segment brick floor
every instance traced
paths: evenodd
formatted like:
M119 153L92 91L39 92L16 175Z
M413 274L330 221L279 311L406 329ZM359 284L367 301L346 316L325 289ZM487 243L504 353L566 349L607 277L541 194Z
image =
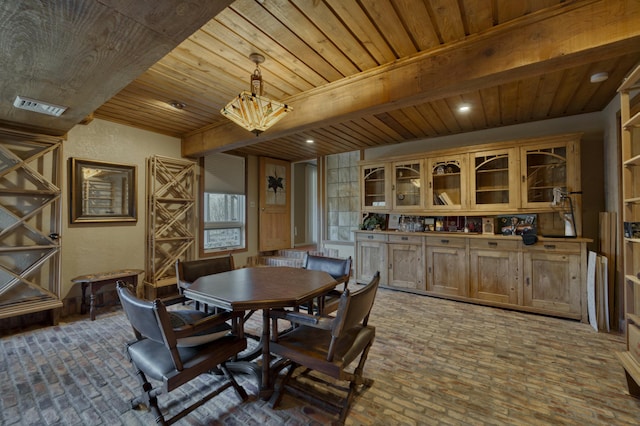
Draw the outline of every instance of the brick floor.
M597 333L587 325L577 322L419 296L380 289L370 322L377 327L377 337L364 372L375 381L374 386L357 399L347 420L349 425L640 425L640 401L628 396L624 373L614 353L624 350L624 337L618 334ZM150 413L130 409L128 400L139 391L132 369L123 352L124 343L134 337L129 325L121 311L99 312L96 322L83 318L51 327L16 334L0 339L0 425L146 425L155 422ZM258 398L256 385L249 376L238 376L239 380L251 396L247 402L240 404L233 391L226 391L178 423L184 425L312 425L329 424L333 417L320 409L286 395L277 411ZM180 404L197 398L218 377L205 375L159 400L173 413ZM258 333L256 319L249 322L250 331Z

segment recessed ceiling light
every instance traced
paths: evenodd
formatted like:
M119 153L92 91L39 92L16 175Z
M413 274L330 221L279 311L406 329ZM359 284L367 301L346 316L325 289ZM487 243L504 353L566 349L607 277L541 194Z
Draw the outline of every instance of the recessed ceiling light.
M306 143L311 144L315 143L313 142L315 141L311 139L307 139L306 142Z
M461 104L460 106L459 104L458 110L459 112L464 113L468 112L471 110L471 106L468 104Z
M606 81L609 77L607 72L598 72L600 73L595 73L591 75L590 80L591 83L597 83Z
M186 105L185 103L174 100L170 101L167 103L172 107L176 109L182 110L183 109L187 106Z

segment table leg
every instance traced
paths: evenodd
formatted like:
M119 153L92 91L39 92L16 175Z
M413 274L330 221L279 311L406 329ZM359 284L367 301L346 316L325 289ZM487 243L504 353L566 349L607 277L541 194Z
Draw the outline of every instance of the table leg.
M93 321L95 320L95 296L94 292L93 283L89 283L90 299L90 320Z
M86 289L88 285L89 284L84 282L82 283L81 284L82 293L81 304L81 314L85 314L86 312Z
M270 351L269 347L270 337L270 322L269 309L263 309L263 326L261 344L262 342L262 380L260 392L260 396L263 400L267 400L271 397L273 390L271 386L270 373Z

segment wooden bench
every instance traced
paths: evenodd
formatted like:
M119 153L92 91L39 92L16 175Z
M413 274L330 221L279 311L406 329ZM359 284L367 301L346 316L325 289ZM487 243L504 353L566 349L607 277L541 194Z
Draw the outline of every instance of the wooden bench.
M81 313L86 314L86 289L89 288L90 300L90 319L95 321L95 308L97 307L95 303L95 296L99 289L103 287L111 284L115 285L118 280L121 280L128 284L131 284L137 292L138 275L145 271L138 269L125 269L114 271L97 273L79 276L70 280L75 283L80 283L82 288L82 294Z

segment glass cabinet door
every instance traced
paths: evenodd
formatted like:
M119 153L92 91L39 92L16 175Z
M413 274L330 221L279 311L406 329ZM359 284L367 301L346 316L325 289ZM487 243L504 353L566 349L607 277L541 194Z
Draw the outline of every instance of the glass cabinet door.
M472 153L471 158L473 162L473 175L471 181L472 188L471 203L473 207L479 210L494 210L498 212L507 207L512 209L518 205L517 195L518 181L518 174L514 164L515 156L515 149L498 150Z
M393 175L394 181L392 186L393 198L393 208L399 210L404 210L419 209L423 207L422 185L423 179L423 165L422 160L414 160L406 162L397 162L393 163Z
M553 189L556 187L560 188L562 192L567 192L568 160L568 146L566 144L546 145L529 148L521 148L521 162L523 169L523 175L521 193L523 207L548 207L553 200Z
M466 163L464 155L456 155L454 156L428 159L428 174L427 197L428 208L446 210L456 210L467 206L467 176L465 163Z
M392 207L389 202L389 194L387 180L388 179L387 168L385 164L379 164L375 165L367 165L361 166L362 190L362 210L367 211L388 210Z

